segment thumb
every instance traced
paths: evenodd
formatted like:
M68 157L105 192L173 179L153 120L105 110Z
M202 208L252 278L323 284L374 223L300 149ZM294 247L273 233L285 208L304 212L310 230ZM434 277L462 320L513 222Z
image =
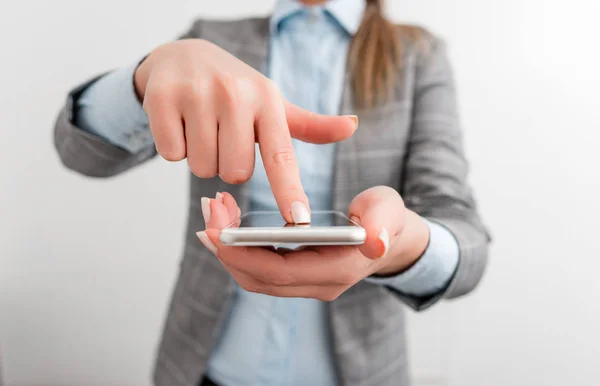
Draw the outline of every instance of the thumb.
M224 202L227 200L227 204L231 205L235 204L235 200L228 193L226 196L221 193L216 199L211 199L204 197L201 199L202 211L206 224L206 230L195 233L203 245L215 255L218 255L218 251L221 246L220 239L221 230L230 225L233 220L229 217L228 209Z
M404 226L405 210L404 204L400 196L394 189L387 187L375 187L364 191L354 198L350 206L349 211L350 218L361 226L366 230L367 236L365 243L359 247L362 254L371 259L376 259L384 257L387 253L391 244L402 231Z
M353 115L343 116L329 116L317 114L301 108L291 103L286 101L285 108L287 123L292 137L305 142L320 144L336 142L349 138L356 130L358 126L358 117Z

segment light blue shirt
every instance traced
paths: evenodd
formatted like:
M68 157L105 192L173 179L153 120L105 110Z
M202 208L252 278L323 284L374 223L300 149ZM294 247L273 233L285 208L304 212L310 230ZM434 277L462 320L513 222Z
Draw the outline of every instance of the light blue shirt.
M221 386L260 385L271 386L337 385L336 374L331 347L326 303L313 299L293 298L279 298L247 292L237 286L230 314L207 366L207 374ZM278 84L283 94L289 101L314 112L332 115L338 114L342 94L349 42L361 23L365 0L332 0L321 6L307 7L293 0L279 0L271 20L271 37L267 75ZM147 117L135 95L132 84L134 65L114 72L102 78L87 89L78 102L79 113L76 122L79 127L131 152L137 152L153 144ZM393 287L404 294L421 297L433 295L446 288L459 262L458 245L452 234L444 227L428 221L431 236L429 245L423 256L406 272L391 278L366 278L371 282ZM311 210L331 209L331 189L334 166L335 145L314 145L294 140L303 185L311 203ZM250 202L252 210L278 210L257 148L256 168L250 182Z

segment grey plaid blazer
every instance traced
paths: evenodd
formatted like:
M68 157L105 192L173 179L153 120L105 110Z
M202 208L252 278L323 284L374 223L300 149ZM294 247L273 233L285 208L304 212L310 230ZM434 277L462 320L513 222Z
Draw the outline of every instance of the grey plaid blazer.
M454 298L470 292L479 281L486 265L489 237L476 211L476 206L467 183L467 165L462 148L452 75L443 44L427 33L428 50L420 50L414 42L404 37L406 57L399 84L391 101L367 111L354 111L352 104L352 91L347 79L340 113L359 115L360 127L353 137L337 145L333 208L346 212L350 202L358 193L372 186L383 185L397 188L408 207L423 216L444 225L455 235L460 247L460 264L447 290L431 298L417 299L395 292L391 289L363 282L356 285L328 305L339 383L346 386L409 386L405 333L405 306L421 311L444 298ZM246 185L226 185L218 178L202 180L191 175L188 229L184 253L177 282L168 311L154 371L154 384L161 386L196 386L202 377L205 366L228 310L234 287L232 277L196 238L195 233L204 227L200 204L201 196L214 196L216 191L228 191L237 199L243 211L247 206ZM153 157L156 149L148 149L139 154L131 154L77 128L73 123L74 101L92 80L74 90L57 119L55 129L55 144L64 166L87 176L108 177L125 171ZM256 69L263 70L268 51L268 18L256 18L236 21L216 21L198 20L184 37L205 39L213 42Z

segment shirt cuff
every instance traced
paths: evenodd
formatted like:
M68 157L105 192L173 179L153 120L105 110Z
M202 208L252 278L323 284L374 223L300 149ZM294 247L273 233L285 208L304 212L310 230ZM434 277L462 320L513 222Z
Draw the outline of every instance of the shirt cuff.
M425 297L434 295L445 289L448 285L458 265L459 259L459 248L458 243L450 231L444 227L431 221L425 220L430 230L430 239L429 244L424 253L416 263L406 271L395 276L382 278L383 277L369 277L364 280L376 284L388 286L404 294L419 297Z
M153 144L153 138L150 130L148 117L137 97L134 86L134 74L138 64L123 68L107 74L95 82L85 90L77 101L77 114L75 118L75 125L82 129L98 136L112 144L133 153L137 153Z

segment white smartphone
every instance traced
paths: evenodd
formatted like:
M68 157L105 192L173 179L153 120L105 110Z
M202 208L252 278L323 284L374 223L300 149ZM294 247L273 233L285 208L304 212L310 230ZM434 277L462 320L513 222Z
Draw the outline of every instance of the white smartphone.
M336 245L359 245L364 243L366 239L366 230L354 222L341 212L333 211L311 211L311 224L288 224L278 211L251 211L241 216L240 223L230 225L221 232L220 240L222 244L230 246L262 246L285 247Z

